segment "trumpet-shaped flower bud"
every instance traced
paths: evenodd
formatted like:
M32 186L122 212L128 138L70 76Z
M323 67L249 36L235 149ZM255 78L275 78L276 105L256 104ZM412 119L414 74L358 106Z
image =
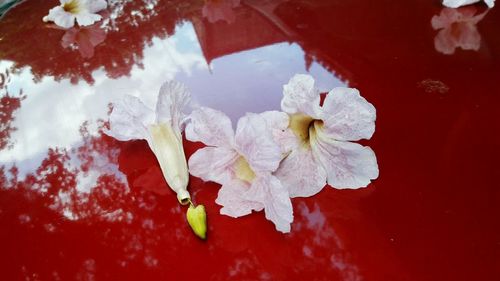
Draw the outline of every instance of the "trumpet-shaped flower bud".
M155 110L148 107L136 97L126 95L121 101L114 105L113 110L110 116L110 130L105 133L119 140L124 141L136 139L144 139L148 142L149 146L157 158L164 177L171 189L177 193L178 200L183 204L189 203L190 196L187 190L187 186L189 177L182 141L183 122L185 115L183 111L187 106L190 100L190 96L186 88L180 83L173 81L166 81L161 88L158 97Z

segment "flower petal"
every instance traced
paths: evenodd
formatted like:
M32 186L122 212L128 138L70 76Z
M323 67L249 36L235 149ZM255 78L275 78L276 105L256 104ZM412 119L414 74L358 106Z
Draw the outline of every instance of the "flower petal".
M324 121L324 127L325 133L329 135L332 139L341 140L354 141L362 139L369 139L374 134L375 128L376 111L374 106L362 97L357 89L339 87L330 91L326 97L323 105L320 118Z
M271 172L276 170L282 158L281 149L279 145L273 139L272 131L263 117L258 114L248 113L239 119L235 135L235 148L247 161L255 173L264 171Z
M273 137L275 142L279 144L281 148L282 154L286 154L299 145L299 141L295 135L288 127L290 122L289 115L283 112L275 111L267 111L260 114L265 120L272 132Z
M107 8L107 2L104 0L87 0L87 8L90 13L96 13L102 10Z
M295 148L281 163L280 166L274 175L277 177L288 190L291 197L306 197L313 196L323 189L326 184L327 175L325 169L315 160L310 146L303 146L305 145Z
M75 15L76 19L76 20L80 26L87 26L91 25L100 20L101 20L102 17L100 15L92 13L84 12L82 12Z
M206 107L200 107L193 111L189 117L190 121L186 128L186 138L191 141L200 141L209 146L232 147L234 140L234 133L230 119L222 112Z
M495 0L484 0L487 5L489 8L493 8L495 3L494 4Z
M220 211L221 214L233 217L235 218L250 214L254 210L262 210L262 204L246 200L243 195L251 186L246 182L235 179L228 182L221 187L219 191L218 196L215 202L223 207Z
M315 126L315 130L313 135L311 135L311 145L314 156L322 165L326 171L328 184L336 188L341 189L348 188L353 189L367 186L372 179L377 179L379 172L376 157L371 148L355 143L332 140L327 137L318 126Z
M119 140L124 141L135 139L146 139L151 145L151 140L149 135L148 126L154 123L154 114L152 110L146 106L136 97L128 95L125 95L122 100L114 105L113 110L110 116L110 130L105 131L106 134Z
M290 232L290 225L293 221L293 210L288 191L277 178L269 174L267 175L261 176L255 179L250 188L243 196L248 200L260 203L264 206L265 214L266 218L274 223L277 230L285 233Z
M177 130L182 131L182 123L186 115L184 111L190 103L191 97L189 92L185 86L181 83L176 81L171 80L165 82L161 87L159 93L156 105L156 123L167 123Z
M309 75L297 74L291 78L288 84L284 85L283 90L283 98L281 102L281 107L283 111L290 114L301 113L308 115L316 119L318 110L320 103L320 93L318 89L316 89L314 79Z
M472 4L481 1L479 0L444 0L443 3L443 5L451 8L457 8L461 6Z
M67 13L61 6L57 6L49 10L49 14L44 18L44 21L52 21L57 25L64 28L70 28L74 26L75 21L75 17L72 13Z
M231 180L233 176L232 166L238 158L239 156L235 151L229 148L221 147L204 147L204 148L197 150L190 158L188 162L189 166L189 171L192 175L200 178L205 181L210 181L223 184Z

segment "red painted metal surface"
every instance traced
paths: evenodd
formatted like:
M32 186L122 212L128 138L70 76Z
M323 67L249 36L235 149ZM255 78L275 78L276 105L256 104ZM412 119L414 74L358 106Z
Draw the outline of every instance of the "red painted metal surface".
M0 114L0 280L461 280L500 280L500 189L495 176L500 174L499 78L500 74L500 8L491 8L475 26L480 38L477 50L455 49L454 54L445 54L435 41L440 31L433 28L430 20L443 11L439 1L243 1L223 10L225 14L216 22L204 13L204 1L118 1L103 14L105 25L64 31L43 23L41 19L57 1L26 1L8 12L0 21L1 87ZM144 141L120 142L101 134L109 113L108 104L124 94L136 94L150 101L165 78L175 78L187 84L198 103L222 109L235 119L246 112L278 109L282 86L295 72L311 72L324 90L341 84L359 88L363 96L375 105L378 114L375 136L366 143L376 151L381 176L364 190L338 190L328 187L314 197L292 200L295 218L290 235L279 233L261 212L237 219L220 215L215 200L219 186L192 177L189 187L197 202L206 205L209 224L208 241L200 241L190 231L184 212L163 180L157 162ZM480 4L460 10L480 14L487 8ZM202 145L184 142L189 155ZM453 24L449 36L460 36L460 24Z

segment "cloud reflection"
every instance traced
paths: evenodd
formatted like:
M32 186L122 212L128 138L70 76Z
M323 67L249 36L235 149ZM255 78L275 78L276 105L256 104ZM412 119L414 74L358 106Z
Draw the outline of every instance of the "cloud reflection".
M165 39L153 39L153 45L144 50L145 57L142 68L136 67L132 69L130 77L115 79L108 79L103 71L96 71L92 74L95 80L95 85L83 84L73 85L68 79L59 82L47 78L42 84L33 82L33 76L27 68L11 76L13 87L23 85L23 90L27 95L21 106L17 111L15 118L12 122L12 126L23 129L11 133L10 139L15 144L10 151L0 151L0 163L16 163L20 164L31 159L41 159L48 149L55 147L69 149L81 142L80 127L84 122L89 122L89 134L94 135L98 130L93 124L100 119L106 119L110 103L118 99L124 94L131 94L139 97L150 105L154 104L158 89L164 79L173 79L179 72L188 74L195 69L206 69L202 55L194 50L186 50L181 46L189 43L188 34L195 33L191 25L185 24L177 29L179 36ZM24 165L19 165L21 169L28 166ZM9 68L9 63L3 67Z
M6 57L0 64L1 69L16 70L9 85L9 93L18 93L22 86L25 97L7 118L14 129L8 138L12 148L0 150L0 221L12 227L12 233L18 234L15 241L0 240L0 246L7 253L15 253L24 262L9 272L18 273L21 265L23 274L49 280L72 280L76 278L104 278L110 274L124 280L129 280L146 271L156 276L169 272L171 280L181 279L188 271L194 279L206 277L202 271L192 272L192 262L214 274L213 280L241 279L288 280L292 277L309 277L320 271L326 276L355 281L356 266L320 205L300 205L294 236L279 236L268 223L256 214L240 220L221 217L214 202L216 190L193 179L191 188L201 202L206 203L210 224L208 245L196 240L184 220L184 213L172 196L163 196L167 190L153 155L144 142L120 143L101 134L109 112L108 104L126 94L138 96L151 106L161 83L167 78L182 80L189 86L199 104L220 108L236 118L248 111L279 109L282 87L292 74L309 72L318 78L319 87L326 89L345 84L326 69L327 62L321 60L321 50L304 48L303 42L285 31L287 23L283 21L278 29L273 24L278 20L273 7L264 14L243 5L237 8L238 15L231 26L220 21L214 24L201 18L202 2L164 3L158 6L159 1L110 1L110 17L104 20L105 41L102 32L95 37L78 46L80 32L53 30L33 24L34 31L39 41L41 57L26 53L26 43L15 53L12 47L18 42L14 34L6 34L12 45L0 41L0 48L6 48ZM19 7L18 14L35 14L45 1ZM40 257L17 250L32 248L32 241L36 241ZM226 40L228 32L247 35L233 37L234 41ZM215 256L221 258L215 263L206 263ZM272 24L266 17L272 14L276 17ZM6 19L12 27L15 22L12 17ZM91 47L82 54L81 46ZM255 229L263 230L261 235L255 235ZM298 263L291 272L289 265ZM229 29L216 29L222 25Z

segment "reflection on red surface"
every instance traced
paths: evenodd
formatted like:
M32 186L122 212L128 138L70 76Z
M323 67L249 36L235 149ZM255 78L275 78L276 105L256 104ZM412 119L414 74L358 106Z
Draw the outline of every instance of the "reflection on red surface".
M8 70L4 73L0 73L0 134L0 150L7 148L11 145L9 139L11 133L17 129L12 125L14 112L21 106L21 102L25 97L21 92L19 96L13 96L9 95L8 84L10 80L10 74Z
M87 27L73 27L66 31L61 40L61 46L64 48L69 48L72 46L76 45L76 47L83 58L89 58L93 57L94 53L94 48L105 40L106 36L106 32L97 24Z
M177 13L178 9L174 8L180 1L154 6L154 9L148 9L146 4L154 4L154 1L117 1L110 3L108 8L111 12L109 19L108 30L106 41L101 44L93 44L99 51L90 60L87 56L75 54L76 50L61 48L61 38L72 31L55 30L48 25L39 22L40 20L57 1L37 1L29 3L23 3L8 13L0 26L2 59L14 61L18 69L29 65L36 79L40 80L45 76L53 76L57 81L68 77L75 83L82 79L90 83L94 82L91 73L102 66L110 78L116 78L128 75L134 65L140 66L143 55L143 50L155 36L163 38L168 34L172 34L177 20L182 19ZM33 51L33 41L37 43L37 49ZM181 11L189 13L189 9ZM85 50L84 54L88 54L88 50Z
M232 9L240 5L240 0L206 0L204 5L202 9L202 13L203 17L207 18L210 23L214 23L218 21L224 21L230 24L234 22L236 17L235 13Z
M192 19L199 42L206 60L209 64L215 58L251 49L265 46L286 41L287 37L283 34L279 28L277 27L264 16L256 10L249 8L244 8L231 10L239 20L229 23L219 21L209 22L201 20L197 18ZM218 4L216 0L213 5ZM208 2L207 5L212 2Z
M74 55L69 59L59 45L63 31L48 30L39 23L42 16L53 4L28 1L7 14L0 28L0 49L5 59L14 61L17 67L29 65L38 79L47 76L90 80L90 72L102 64L111 78L128 74L133 65L140 64L143 49L153 37L171 34L177 20L192 20L207 60L274 42L296 42L302 46L310 60L317 61L355 86L378 108L377 130L369 145L377 152L381 177L366 189L341 191L327 188L315 197L293 200L295 216L291 235L279 234L260 212L237 220L217 214L220 207L214 203L219 186L191 178L190 189L197 200L207 206L209 224L208 241L199 241L190 231L181 208L155 169L157 165L145 142L120 143L99 134L89 135L83 123L80 143L71 151L53 148L35 171L21 178L17 168L0 170L0 273L3 280L139 280L176 280L180 279L239 280L498 280L500 276L500 191L494 178L498 171L500 137L497 108L500 103L497 83L500 67L499 9L492 9L477 26L482 36L481 47L476 51L458 50L452 55L442 55L434 49L434 31L430 19L442 11L438 1L385 1L369 4L365 1L244 1L235 9L236 19L231 25L224 22L210 23L202 18L203 1L192 4L175 3L176 9L160 1L148 17L132 18L130 11L148 11L141 1L126 2L123 7L127 11L117 18L116 32L109 32L105 41L95 47L95 55L89 60ZM92 189L78 190L80 175L100 171ZM262 28L265 39L240 31L252 23L255 30ZM37 35L38 56L29 52L32 33ZM217 25L237 39L219 40ZM200 145L186 142L186 152L191 155ZM22 13L35 15L23 25L19 23ZM1 119L3 127L15 117L15 113ZM18 26L14 33L3 26Z
M481 21L488 12L487 10L479 14L478 15L475 6L466 6L458 9L444 8L441 12L439 16L434 16L431 21L433 28L439 31L434 40L436 50L444 54L453 54L456 48L460 48L464 50L479 50L481 43L481 36L477 28L477 24Z

